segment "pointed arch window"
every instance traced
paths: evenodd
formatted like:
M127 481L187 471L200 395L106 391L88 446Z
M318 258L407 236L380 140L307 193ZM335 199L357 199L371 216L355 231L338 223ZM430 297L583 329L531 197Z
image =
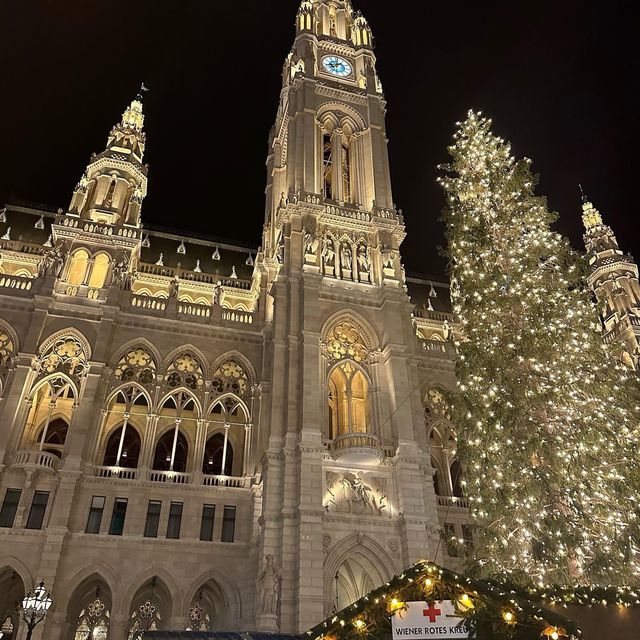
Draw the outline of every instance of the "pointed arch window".
M74 640L107 640L109 629L110 612L105 603L100 597L96 596L80 613L75 632Z
M40 446L40 450L52 453L61 459L63 452L69 426L68 422L62 418L56 418L43 426L38 437L38 441Z
M94 259L92 264L90 278L89 276L88 286L92 288L100 288L104 287L109 271L111 261L109 256L105 253L99 253Z
M456 458L451 464L450 468L450 472L452 485L452 495L455 497L460 498L464 497L462 478L462 467L459 461Z
M182 472L186 471L188 456L188 444L186 438L182 432L177 429L172 429L163 435L159 440L156 446L153 465L153 470Z
M225 443L225 435L219 432L214 434L207 440L203 462L202 473L210 475L224 475L228 476L232 475L233 463L233 446L228 442Z
M323 132L323 189L324 197L331 200L334 196L333 191L333 144L332 137L330 133Z
M370 384L363 365L367 363L369 358L369 350L368 343L357 323L348 317L335 323L327 333L324 344L327 357L335 365L329 371L327 383L328 391L328 426L329 438L334 439L348 434L373 433L370 414Z
M87 276L90 256L88 252L84 249L79 249L73 253L69 265L66 282L71 285L83 285Z
M352 363L347 361L334 368L329 377L330 436L332 439L346 434L371 432L368 410L369 398L369 386L366 378L361 370Z
M39 386L32 395L32 402L27 417L24 434L25 446L54 454L58 457L62 457L65 443L75 404L75 393L73 387L66 378L56 376L47 380Z
M114 431L110 436L107 443L103 464L106 466L114 466L134 469L138 467L141 445L141 439L136 429L129 424L125 423Z

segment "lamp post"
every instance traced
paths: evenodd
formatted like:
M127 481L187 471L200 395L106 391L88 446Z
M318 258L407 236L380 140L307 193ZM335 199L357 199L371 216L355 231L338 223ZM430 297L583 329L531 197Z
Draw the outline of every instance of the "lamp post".
M43 621L53 602L52 597L50 592L46 591L44 581L43 580L31 591L23 598L21 611L23 619L27 625L28 632L25 640L31 640L33 631L38 624Z

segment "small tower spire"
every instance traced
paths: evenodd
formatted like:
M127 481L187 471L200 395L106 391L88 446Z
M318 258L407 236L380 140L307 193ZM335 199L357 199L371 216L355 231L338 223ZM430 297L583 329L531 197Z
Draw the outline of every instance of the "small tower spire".
M582 219L586 230L588 231L594 227L603 225L603 221L599 212L588 199L581 184L579 184L579 188L582 202Z
M106 147L101 153L93 155L85 172L76 186L69 209L71 214L89 218L97 222L138 226L142 202L147 190L147 167L142 163L146 140L144 131L143 94L147 92L147 88L143 83L134 98L125 109L119 122L112 127L108 137Z

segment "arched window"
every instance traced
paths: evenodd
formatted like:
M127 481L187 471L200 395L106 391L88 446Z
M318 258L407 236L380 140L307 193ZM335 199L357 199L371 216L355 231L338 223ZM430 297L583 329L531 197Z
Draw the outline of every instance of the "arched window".
M350 362L346 361L335 368L332 372L329 379L330 436L332 438L351 433L364 433L371 432L368 411L369 397L368 382L360 369Z
M108 255L104 253L99 253L94 259L88 284L89 287L96 288L102 288L105 284L109 269L110 263L110 259Z
M333 143L331 134L323 132L323 188L324 198L331 199L334 197L333 192Z
M154 456L153 470L184 472L186 471L188 456L188 444L185 436L178 430L172 429L163 435L157 443Z
M210 475L232 475L233 463L233 448L231 444L227 442L225 455L225 438L223 434L218 432L212 435L208 440L205 447L205 452L203 462L202 473ZM223 468L223 459L224 461L224 471Z
M103 465L108 466L116 466L128 468L137 468L138 464L141 446L141 440L137 430L129 424L121 426L112 433L107 443Z
M193 598L188 614L188 622L187 631L213 631L215 623L220 624L225 622L224 617L226 610L224 594L220 586L211 579L197 591L197 597Z
M10 362L15 350L14 342L11 333L0 324L0 395L2 394Z
M99 592L92 601L87 604L81 611L77 623L74 638L74 640L107 640L109 630L110 612L105 603L99 596Z
M62 456L67 435L74 409L75 397L74 388L65 377L56 376L48 379L37 387L31 396L32 400L25 425L23 446L32 449L49 452L60 458Z
M68 270L67 278L67 282L72 285L80 285L84 284L87 272L89 261L89 253L84 249L79 249L72 255Z
M12 639L15 628L13 620L11 616L6 616L2 622L0 629L1 637L10 640Z
M348 434L373 433L370 417L370 399L369 382L362 367L369 359L369 346L360 326L349 317L335 323L326 334L325 349L328 360L336 363L330 371L327 383L328 393L328 432L331 439Z
M163 628L163 621L168 619L171 608L171 594L161 581L155 577L139 589L131 604L129 626L128 640L140 640L144 632Z
M40 449L47 452L52 453L61 458L63 453L69 426L66 420L62 418L56 418L43 426L38 436L38 441L40 444Z
M450 470L452 486L452 493L454 497L463 498L464 494L462 486L462 468L460 462L456 459L451 463Z

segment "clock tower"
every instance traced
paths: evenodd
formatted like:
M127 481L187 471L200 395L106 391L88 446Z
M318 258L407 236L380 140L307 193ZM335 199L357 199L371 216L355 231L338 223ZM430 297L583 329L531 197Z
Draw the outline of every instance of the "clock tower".
M434 557L438 544L438 516L429 458L422 397L428 381L417 372L420 355L399 249L405 235L403 217L393 203L385 126L386 102L376 68L372 31L364 16L343 0L302 0L296 18L296 37L283 68L280 102L269 142L265 219L262 250L257 261L268 330L263 374L261 414L263 499L258 545L258 592L256 618L258 629L300 633L334 610L346 606L421 557ZM277 598L264 585L275 575L279 576Z

